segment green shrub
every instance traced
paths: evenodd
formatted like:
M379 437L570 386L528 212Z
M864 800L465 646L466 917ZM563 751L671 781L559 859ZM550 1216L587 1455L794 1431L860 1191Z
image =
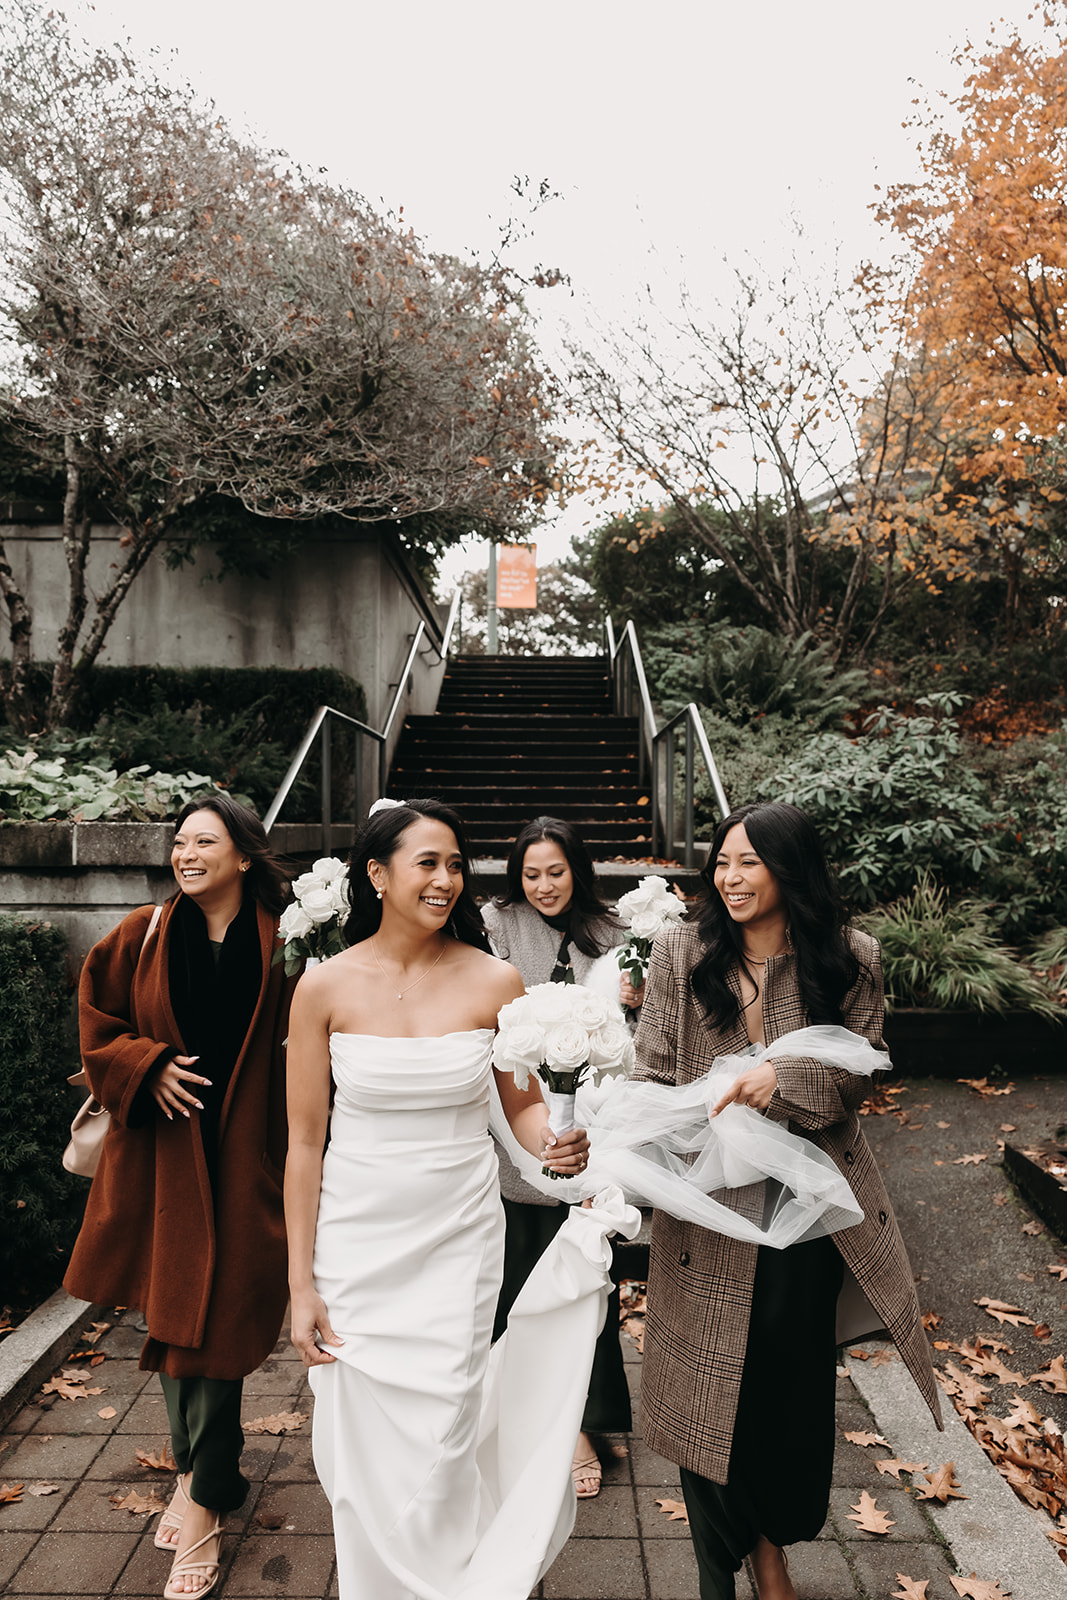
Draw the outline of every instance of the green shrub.
M85 1183L68 1175L60 1166L75 1103L65 1079L78 1066L68 1034L70 1008L65 936L51 925L0 914L0 1106L0 1279L4 1284L4 1300L21 1305L58 1284L78 1225L86 1191Z
M1014 1010L1026 1010L1050 1018L1064 1019L1067 1013L1057 1005L1049 988L1019 962L1012 950L998 942L984 904L968 896L953 901L924 871L909 895L884 909L868 914L862 923L880 944L888 1005L988 1011L1000 1014Z
M806 812L817 828L839 874L844 895L859 907L890 901L908 892L925 869L952 884L970 886L986 871L998 852L993 818L982 783L963 761L961 735L949 712L959 704L958 697L937 694L916 702L923 715L904 716L884 707L866 719L862 736L852 739L829 733L816 734L801 754L760 785L757 797L793 803Z
M734 723L745 724L770 713L806 721L813 731L837 724L869 690L868 674L858 669L837 670L827 644L815 644L809 632L792 641L756 627L735 628L724 623L700 624L692 623L663 628L650 635L644 654L652 691L668 716L691 700Z
M991 901L991 912L1001 937L1011 944L1027 944L1047 923L1067 924L1067 734L1061 733L1018 740L1005 749L971 745L967 754L974 771L987 788L990 805L996 817L997 853L981 881L980 892Z
M745 803L782 768L799 756L810 740L810 729L804 724L776 714L769 715L744 728L710 711L701 710L701 719L731 808ZM710 783L704 774L703 763L697 761L695 783L695 816L698 832L708 838L720 818ZM684 771L682 755L676 758L676 795L679 808L684 798Z

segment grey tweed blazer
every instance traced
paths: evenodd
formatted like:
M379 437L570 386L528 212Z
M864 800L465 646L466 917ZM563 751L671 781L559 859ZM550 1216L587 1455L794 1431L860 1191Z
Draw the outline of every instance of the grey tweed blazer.
M653 1222L642 1383L643 1431L650 1448L688 1469L722 1484L726 1481L748 1331L757 1248L656 1211ZM888 1195L855 1113L870 1091L870 1080L805 1057L776 1060L778 1086L766 1114L827 1151L846 1177L864 1213L864 1222L833 1236L846 1265L846 1286L853 1278L876 1314L873 1322L889 1332L940 1427L939 1400L909 1261ZM709 1024L689 988L689 975L703 951L694 927L683 926L660 935L655 944L636 1043L638 1077L670 1084L690 1082L709 1071L715 1056L747 1050L749 1042L743 1020L718 1030ZM862 969L842 1008L847 1026L880 1048L884 1003L878 945L871 937L852 929L848 936ZM792 951L768 960L762 1001L767 1043L808 1024L801 1002ZM762 1214L763 1184L718 1194L736 1210L757 1219ZM737 971L727 979L741 998ZM788 1354L788 1330L783 1328L783 1358Z
M563 940L562 934L551 926L526 900L501 907L494 899L481 906L481 914L494 954L515 966L527 988L549 981ZM501 1194L510 1201L541 1206L555 1206L562 1203L542 1193L523 1179L501 1146L497 1144ZM626 931L612 917L596 921L592 932L603 953L624 941ZM576 982L583 983L597 958L588 956L571 945L571 960Z

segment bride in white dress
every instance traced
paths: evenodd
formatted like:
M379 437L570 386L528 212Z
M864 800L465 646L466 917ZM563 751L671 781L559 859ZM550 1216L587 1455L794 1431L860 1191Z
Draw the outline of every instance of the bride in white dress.
M488 954L482 924L466 881L466 851L460 821L437 801L377 810L368 820L351 860L350 948L304 975L294 998L288 1047L290 1144L285 1178L293 1341L309 1369L316 1398L313 1439L316 1468L332 1503L341 1600L453 1600L526 1594L570 1527L569 1415L551 1440L561 1390L543 1400L537 1366L526 1360L540 1307L571 1317L564 1357L577 1365L572 1405L579 1408L600 1318L603 1296L588 1296L576 1307L568 1284L531 1283L529 1322L485 1379L504 1248L495 1151L487 1134L493 1034L500 1009L524 991L517 971ZM554 1138L536 1079L521 1093L509 1075L495 1075L504 1114L521 1146L563 1176L586 1168L588 1143L583 1129ZM546 1449L560 1494L539 1485L543 1507L531 1507L528 1485L547 1464L532 1458ZM598 1247L579 1210L572 1233L591 1258ZM509 1392L490 1428L483 1391Z

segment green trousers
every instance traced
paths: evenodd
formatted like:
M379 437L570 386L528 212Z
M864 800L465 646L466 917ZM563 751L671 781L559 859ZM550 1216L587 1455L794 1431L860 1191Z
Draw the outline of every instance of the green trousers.
M220 1513L233 1510L242 1505L250 1485L238 1468L245 1438L241 1426L242 1380L218 1380L198 1377L178 1378L159 1373L169 1418L172 1452L180 1474L192 1473L188 1494L199 1505Z

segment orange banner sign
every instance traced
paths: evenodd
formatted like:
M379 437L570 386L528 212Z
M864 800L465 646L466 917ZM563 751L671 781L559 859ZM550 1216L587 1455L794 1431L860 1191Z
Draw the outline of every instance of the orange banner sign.
M501 546L498 552L496 605L500 608L537 608L537 580L536 545L521 545Z

